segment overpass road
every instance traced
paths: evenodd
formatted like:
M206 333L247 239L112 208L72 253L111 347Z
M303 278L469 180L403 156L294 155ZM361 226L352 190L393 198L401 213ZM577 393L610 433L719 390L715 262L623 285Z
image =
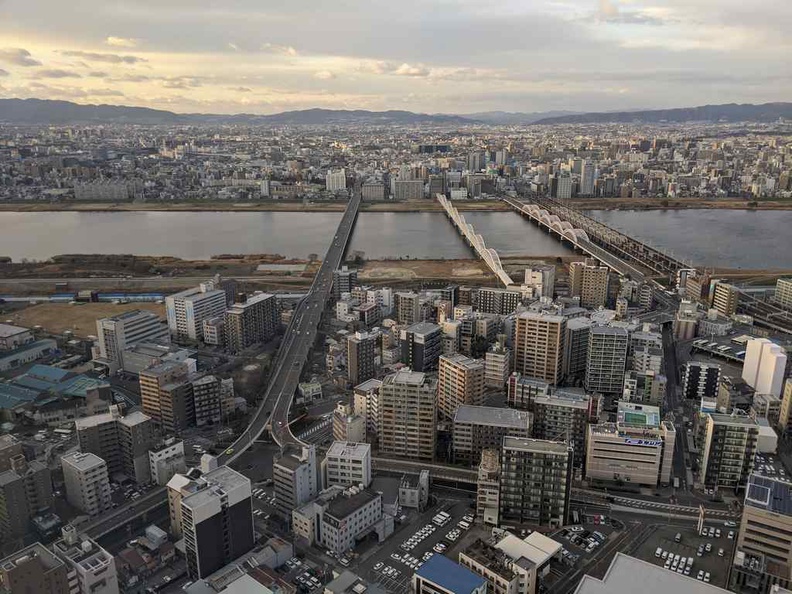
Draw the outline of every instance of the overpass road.
M283 341L265 394L248 427L230 447L218 457L218 465L224 465L233 461L259 438L269 421L274 441L280 446L303 444L292 433L288 424L289 413L294 395L310 351L316 339L319 325L326 304L331 295L334 271L340 267L355 224L361 201L360 185L357 184L326 255L305 298L300 302L295 310Z

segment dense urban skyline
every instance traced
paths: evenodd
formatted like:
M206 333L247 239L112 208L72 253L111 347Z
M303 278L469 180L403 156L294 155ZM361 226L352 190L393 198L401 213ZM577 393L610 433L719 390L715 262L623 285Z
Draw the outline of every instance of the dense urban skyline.
M400 3L398 8L379 2L343 2L322 13L310 3L279 4L241 0L202 10L183 0L110 4L89 0L75 7L54 2L30 3L8 0L0 3L0 97L32 97L165 108L180 112L267 113L311 107L415 110L427 112L468 113L487 110L538 111L562 109L580 111L674 107L731 101L760 103L788 99L792 85L787 59L792 43L784 36L783 25L792 17L790 4L774 0L763 0L749 6L743 2L603 0L499 4L498 11L471 1Z

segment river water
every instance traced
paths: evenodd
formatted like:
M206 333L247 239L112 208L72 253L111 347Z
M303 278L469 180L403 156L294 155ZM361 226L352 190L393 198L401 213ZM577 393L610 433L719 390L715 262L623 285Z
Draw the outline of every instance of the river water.
M125 212L103 213L69 212L0 213L0 256L10 256L15 262L24 258L40 260L63 253L128 253L140 255L168 255L189 259L204 259L219 254L278 253L288 257L304 258L313 252L322 256L330 241L342 213L266 212ZM792 269L792 211L683 210L679 211L594 211L590 213L609 224L699 265L757 268L779 267ZM363 251L366 258L469 258L471 253L443 213L371 213L360 213L349 249ZM490 246L503 255L557 256L572 253L555 239L512 212L472 212L464 214Z

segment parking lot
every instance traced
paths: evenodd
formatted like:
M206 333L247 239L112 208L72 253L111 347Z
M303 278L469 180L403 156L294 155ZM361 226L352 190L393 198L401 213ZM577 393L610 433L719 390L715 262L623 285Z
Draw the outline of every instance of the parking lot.
M689 572L679 572L679 564L677 564L677 572L696 580L702 571L702 578L709 572L711 584L725 588L728 577L728 571L734 549L738 526L725 526L723 521L712 521L703 523L707 536L700 535L696 530L695 526L685 527L669 525L658 526L654 534L643 543L635 553L635 556L660 566L671 570L676 555L692 559ZM712 528L713 536L708 536ZM678 543L676 537L678 533L680 537ZM655 556L660 548L660 556ZM668 563L669 556L674 558ZM731 531L733 538L728 538Z
M370 555L366 555L370 547L364 545L356 550L361 555L349 568L371 582L377 582L388 591L401 593L409 591L413 573L428 553L441 554L432 549L442 541L447 548L444 553L448 553L449 546L460 539L465 531L457 525L467 513L473 513L468 501L441 500L438 504L421 513L414 513L380 546L375 548ZM432 518L442 511L446 512L449 518L441 527L433 523ZM455 529L460 531L458 536L448 537ZM412 546L406 551L406 545L413 537Z

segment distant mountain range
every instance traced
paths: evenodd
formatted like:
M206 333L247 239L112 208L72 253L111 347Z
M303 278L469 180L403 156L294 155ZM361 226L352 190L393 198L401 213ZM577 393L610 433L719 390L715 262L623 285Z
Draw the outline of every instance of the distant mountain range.
M229 124L252 125L260 124L293 125L435 124L463 125L473 123L470 119L454 115L430 115L397 110L383 111L311 109L285 112L269 115L240 114L232 115L202 114L178 114L170 111L138 107L107 105L82 105L66 101L30 99L0 99L0 122L19 124L125 123L150 125L161 124Z
M792 103L767 103L758 105L752 104L734 104L710 105L688 108L682 108L655 110L590 113L557 116L540 119L534 122L541 125L550 124L630 123L660 123L664 122L675 123L699 121L718 122L770 122L781 118L792 119Z
M83 105L65 101L30 99L0 99L0 123L21 124L67 124L122 123L150 125L163 124L316 125L386 125L397 124L408 125L419 124L452 125L487 124L498 125L620 123L647 123L701 121L720 121L731 122L746 121L767 122L776 120L780 117L792 119L792 103L742 104L732 104L673 109L594 113L578 113L565 111L531 112L526 113L494 111L461 115L425 114L397 110L381 111L313 109L290 111L268 115L242 114L231 115L211 114L180 114L169 111L139 107L108 105Z

